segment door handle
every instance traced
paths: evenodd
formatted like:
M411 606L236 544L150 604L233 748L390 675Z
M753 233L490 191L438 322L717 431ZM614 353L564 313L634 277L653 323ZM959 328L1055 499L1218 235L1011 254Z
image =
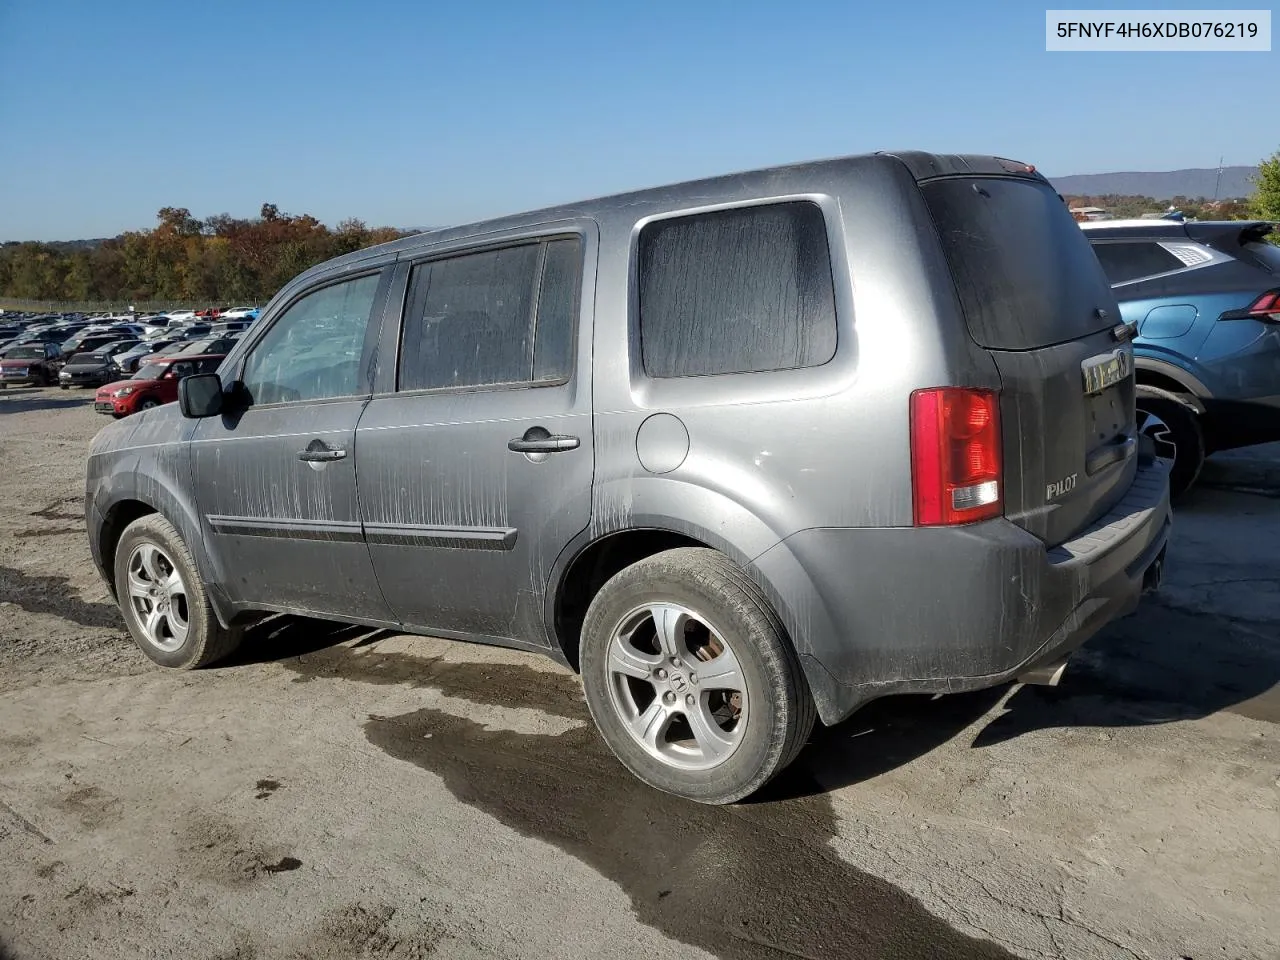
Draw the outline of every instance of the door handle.
M509 440L507 446L510 451L522 453L551 453L572 450L580 447L580 441L578 437L563 435L550 435L543 437L530 438L522 437Z
M322 463L340 460L346 457L347 450L339 448L323 448L315 449L309 448L299 452L297 456L300 461L311 463Z

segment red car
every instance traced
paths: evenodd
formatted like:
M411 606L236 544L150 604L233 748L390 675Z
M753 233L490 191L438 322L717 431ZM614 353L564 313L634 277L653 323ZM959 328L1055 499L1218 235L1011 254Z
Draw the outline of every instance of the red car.
M153 358L144 363L132 378L111 383L99 388L95 397L95 410L119 418L177 400L179 380L192 374L216 371L225 355L202 355L194 357L172 358Z

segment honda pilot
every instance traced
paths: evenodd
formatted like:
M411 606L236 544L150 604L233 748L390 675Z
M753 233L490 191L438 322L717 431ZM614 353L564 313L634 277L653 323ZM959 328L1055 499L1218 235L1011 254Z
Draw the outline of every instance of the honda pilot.
M284 287L215 372L182 379L178 401L107 425L88 458L86 511L91 551L137 643L157 664L184 669L218 662L264 614L293 614L542 652L580 671L587 704L603 738L624 765L651 786L702 802L729 803L753 793L796 757L816 720L834 725L871 700L895 693L952 693L1023 679L1054 683L1070 653L1158 582L1169 532L1168 465L1137 439L1131 336L1098 261L1058 195L1031 166L1001 158L903 153L842 158L676 185L412 236L320 264Z

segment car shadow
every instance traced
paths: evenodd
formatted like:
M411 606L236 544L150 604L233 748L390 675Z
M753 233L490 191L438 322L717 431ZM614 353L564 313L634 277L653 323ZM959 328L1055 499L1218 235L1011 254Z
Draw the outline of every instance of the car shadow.
M989 711L1007 694L1009 684L976 692L941 696L915 695L891 696L868 704L844 722L831 727L816 725L808 743L794 763L746 803L769 803L821 794L875 778L929 753L958 736Z
M62 395L50 395L45 388L32 388L8 387L0 391L0 414L34 412L49 410L59 410L92 404L96 391L92 390L71 394L58 392Z
M971 749L985 749L1038 730L1057 728L1142 726L1202 718L1223 711L1280 724L1280 637L1272 637L1265 626L1179 608L1158 597L1149 597L1137 614L1108 626L1073 656L1057 687L1020 686L1009 695L1011 684L964 694L891 696L868 704L846 721L827 729L819 725L795 762L748 803L777 802L822 794L874 778L920 758L957 737L969 737ZM229 666L302 658L340 644L365 647L394 634L384 630L278 615L253 626ZM413 664L400 664L395 676L406 680L414 676ZM535 672L531 683L553 683L554 675ZM432 686L431 673L424 664L422 682Z
M1224 711L1267 722L1280 723L1280 639L1271 625L1177 607L1158 597L1149 599L1135 616L1111 624L1073 657L1057 687L1022 687L1003 704L1003 711L976 736L975 748L1000 743L1037 729L1074 726L1097 727L1141 726L1197 719Z
M318 619L286 615L274 615L256 623L247 629L243 641L234 654L221 663L220 667L232 667L287 660L311 654L341 644L350 644L353 649L373 644L395 634L385 630Z
M1280 640L1266 626L1178 608L1151 596L1137 614L1109 625L1072 657L1057 687L1020 685L1006 698L1012 684L973 693L938 696L899 696L873 702L833 728L818 728L796 762L755 799L767 802L833 790L873 778L916 759L958 736L969 736L971 749L986 749L1038 730L1074 727L1084 728L1133 727L1199 719L1222 711L1280 724ZM972 727L999 705L999 710L975 731Z

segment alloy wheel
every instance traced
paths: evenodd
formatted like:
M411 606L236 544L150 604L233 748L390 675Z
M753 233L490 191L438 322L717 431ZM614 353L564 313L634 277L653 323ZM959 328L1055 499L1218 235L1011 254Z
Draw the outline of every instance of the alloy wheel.
M676 603L652 603L632 611L619 622L610 638L607 666L611 704L631 736L649 755L682 770L705 770L728 760L741 741L748 721L748 696L742 667L725 636L696 611Z
M128 584L129 598L133 611L147 641L163 652L173 652L184 645L190 629L187 590L177 567L166 553L154 544L142 543L133 550L128 563Z
M1148 437L1153 441L1155 448L1155 454L1158 458L1172 461L1176 460L1177 446L1173 432L1167 423L1156 414L1139 408L1137 419L1137 429L1140 434Z

